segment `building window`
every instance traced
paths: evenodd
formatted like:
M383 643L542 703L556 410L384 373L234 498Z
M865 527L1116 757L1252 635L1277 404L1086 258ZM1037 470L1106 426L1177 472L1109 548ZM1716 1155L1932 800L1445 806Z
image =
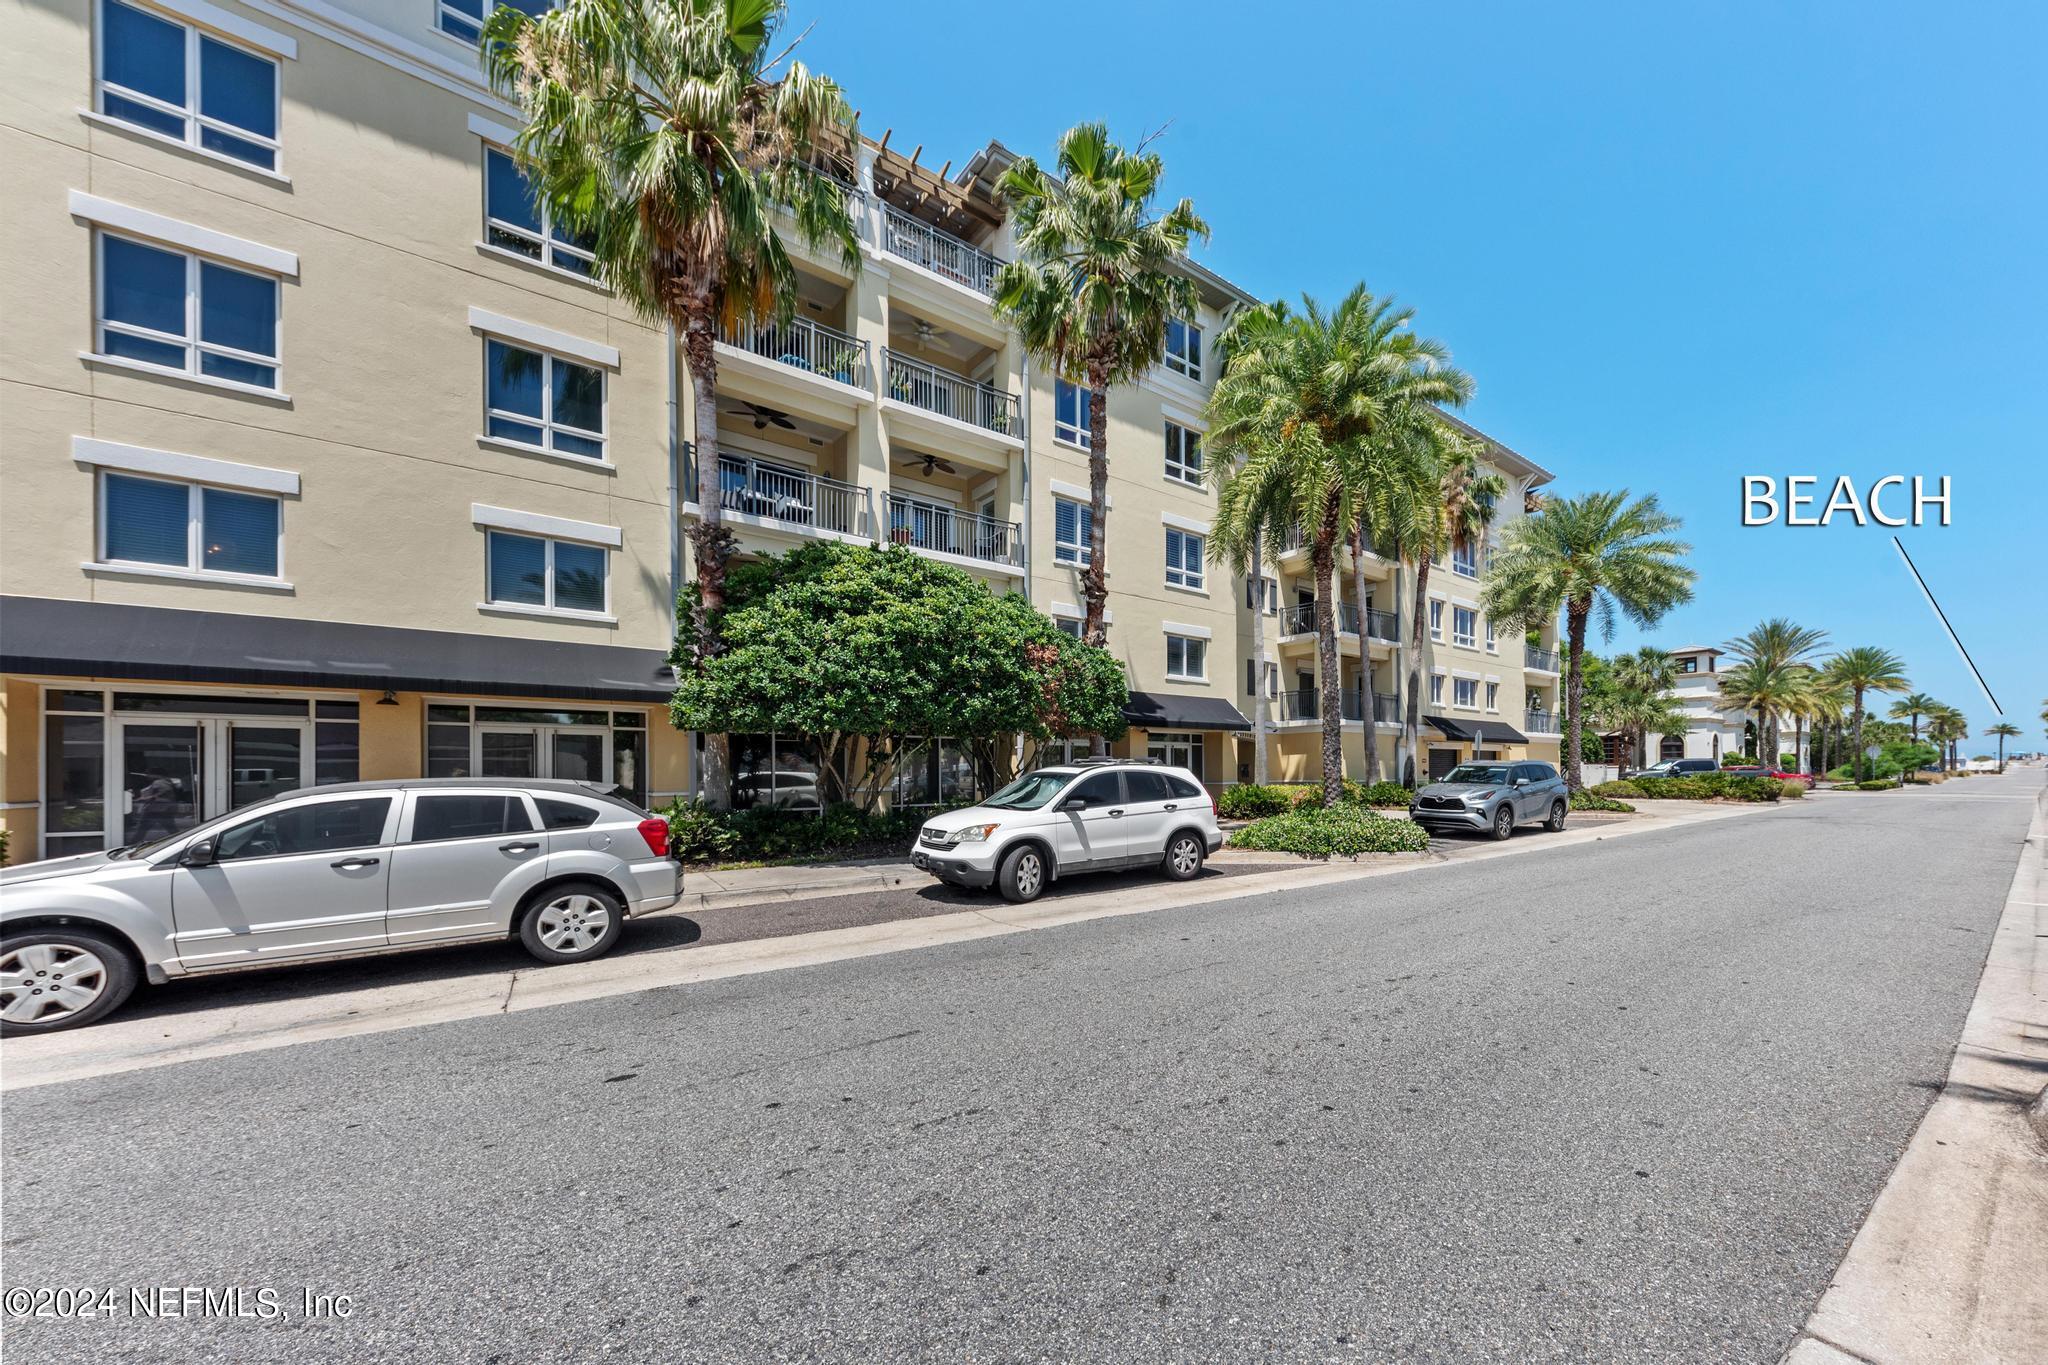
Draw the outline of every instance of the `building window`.
M115 0L102 0L97 95L103 115L208 152L274 171L278 160L279 69L277 62L162 16Z
M1077 640L1083 638L1083 627L1084 623L1080 618L1060 617L1055 619L1054 623L1057 630Z
M487 0L437 0L437 27L445 34L467 45L475 45L479 42L486 11ZM539 16L553 7L551 0L499 0L500 4L518 9L530 16Z
M1091 559L1092 510L1089 505L1055 497L1054 505L1055 541L1054 556L1055 562L1086 566Z
M1166 532L1166 584L1198 591L1204 589L1204 537L1169 527Z
M1248 610L1262 610L1269 615L1277 614L1278 604L1278 580L1261 578L1257 579L1246 578L1245 583L1245 605Z
M1453 640L1455 644L1469 648L1476 646L1477 614L1474 610L1463 607L1456 607L1453 614Z
M1497 712L1499 708L1499 683L1488 680L1485 684L1485 709L1491 712Z
M493 438L559 454L600 461L605 459L605 377L602 369L491 338L486 341L487 432Z
M586 233L572 233L554 222L551 208L538 200L512 156L499 148L485 147L486 237L488 244L588 279L593 274L593 237Z
M1659 756L1661 760L1676 760L1684 757L1684 737L1677 735L1666 735L1661 738L1659 748Z
M1693 674L1698 672L1699 659L1695 656L1685 656L1676 660L1676 672L1684 674Z
M1443 638L1443 602L1439 600L1431 600L1428 605L1428 624L1430 639L1441 642Z
M488 548L487 599L490 604L533 607L556 611L602 614L608 607L607 551L597 546L493 530L487 533Z
M1202 376L1202 329L1194 323L1173 319L1168 322L1164 362L1169 370L1199 380Z
M100 273L97 303L97 343L99 354L272 391L279 387L279 293L276 279L194 256L103 233L98 237Z
M280 573L281 500L276 496L107 472L101 475L98 562L110 565L150 566L225 577L276 580Z
M1170 678L1197 681L1206 681L1206 640L1195 637L1167 634L1166 639L1166 675Z
M1269 698L1277 697L1278 689L1278 671L1277 664L1269 662L1261 667L1257 660L1246 659L1246 671L1245 692L1247 696L1259 696L1259 679L1262 673L1265 681L1265 695Z
M1432 674L1430 681L1430 701L1432 705L1441 706L1443 701L1445 677L1441 674Z
M1475 545L1468 543L1454 546L1452 552L1452 568L1454 573L1467 577L1478 577L1477 550Z
M1203 480L1203 466L1199 432L1167 420L1164 425L1165 441L1165 470L1167 478L1200 487Z
M1478 680L1459 677L1453 680L1453 691L1454 705L1461 708L1476 708L1478 696Z
M1056 441L1083 449L1089 449L1091 444L1091 392L1087 389L1059 378L1055 384L1055 405L1054 436Z
M1490 653L1498 653L1495 623L1490 617L1485 621L1484 632L1485 649Z

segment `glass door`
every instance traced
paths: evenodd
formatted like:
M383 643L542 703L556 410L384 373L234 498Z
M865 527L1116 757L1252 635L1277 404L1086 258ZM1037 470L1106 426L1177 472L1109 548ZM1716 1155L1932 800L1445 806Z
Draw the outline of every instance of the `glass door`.
M605 734L601 731L558 731L551 733L550 771L547 775L558 779L605 782Z
M226 721L226 809L233 810L301 787L305 763L306 732L303 726L247 725Z
M204 741L201 721L157 722L120 722L120 736L116 751L122 795L122 845L132 845L170 836L196 825L203 817Z
M609 732L603 728L529 727L485 726L476 731L476 772L481 776L501 778L548 778L605 782L610 756L608 748Z
M485 727L478 731L477 772L480 776L506 778L528 778L544 776L540 766L541 749L537 730L529 728L516 729Z

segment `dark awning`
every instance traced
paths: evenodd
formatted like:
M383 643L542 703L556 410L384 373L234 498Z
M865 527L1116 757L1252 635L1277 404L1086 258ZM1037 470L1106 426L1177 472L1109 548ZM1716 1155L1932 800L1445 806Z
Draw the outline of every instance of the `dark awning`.
M0 671L54 676L473 693L664 703L675 687L663 650L106 603L0 596Z
M1476 744L1492 743L1501 744L1525 744L1529 742L1527 736L1507 723L1500 721L1461 720L1436 715L1425 715L1430 724L1448 739Z
M1212 730L1245 731L1251 729L1249 720L1229 701L1219 698L1133 690L1122 712L1130 725L1150 730Z

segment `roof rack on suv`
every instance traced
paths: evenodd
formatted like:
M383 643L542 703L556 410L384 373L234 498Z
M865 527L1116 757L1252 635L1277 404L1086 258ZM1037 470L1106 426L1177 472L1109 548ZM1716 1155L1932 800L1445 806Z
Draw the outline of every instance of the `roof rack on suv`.
M1121 758L1113 757L1091 757L1073 761L1069 766L1080 768L1116 765L1143 765L1162 766L1161 760L1146 757L1142 758L1136 757Z

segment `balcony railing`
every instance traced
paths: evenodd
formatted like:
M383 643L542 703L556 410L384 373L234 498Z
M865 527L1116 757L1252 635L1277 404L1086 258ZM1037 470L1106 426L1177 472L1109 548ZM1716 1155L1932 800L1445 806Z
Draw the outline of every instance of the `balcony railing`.
M1374 705L1374 718L1376 723L1394 724L1399 722L1400 716L1399 699L1397 695L1375 693L1373 697Z
M884 354L889 396L918 408L1005 435L1022 434L1018 396L885 348Z
M1303 688L1282 692L1277 699L1279 719L1285 721L1314 720L1320 717L1320 691L1314 688ZM1375 724L1398 723L1399 711L1398 700L1394 695L1374 693L1372 698ZM1341 719L1348 722L1363 722L1363 695L1357 688L1347 688L1340 692Z
M1561 670L1558 652L1525 645L1525 664L1528 668L1556 673Z
M1309 634L1316 630L1315 613L1315 602L1297 604L1283 610L1281 614L1281 631L1283 635ZM1358 634L1358 615L1355 605L1348 603L1338 603L1338 631L1343 634Z
M786 323L742 321L721 330L720 341L736 348L861 390L870 388L869 350L866 342L798 316Z
M827 530L872 540L874 520L870 490L824 476L767 465L747 457L719 456L720 506L724 511L756 516L811 530Z
M1022 544L1020 523L1004 521L891 493L887 498L891 542L1012 567L1022 566Z
M1561 733L1555 713L1538 708L1529 708L1525 716L1525 729L1531 733L1554 734Z
M881 246L886 251L984 295L992 294L994 276L1005 262L999 258L884 204L880 224Z
M1397 613L1368 608L1367 615L1368 632L1372 638L1390 642L1399 642L1399 618Z

